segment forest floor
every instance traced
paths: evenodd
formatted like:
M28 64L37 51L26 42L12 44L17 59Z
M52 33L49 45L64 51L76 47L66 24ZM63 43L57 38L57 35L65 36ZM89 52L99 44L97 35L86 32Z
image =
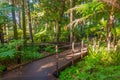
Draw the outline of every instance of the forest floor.
M52 56L47 57L33 62L28 64L24 66L21 66L21 67L11 71L7 72L2 76L0 80L56 80L58 79L54 77L53 74L56 70L56 55L52 55ZM58 62L58 67L59 69L72 61L72 56L70 48L69 50L67 50L63 52L58 54L59 57ZM76 52L74 56L74 60L79 58L81 53L79 48L75 48L75 52ZM84 53L86 52L81 52Z

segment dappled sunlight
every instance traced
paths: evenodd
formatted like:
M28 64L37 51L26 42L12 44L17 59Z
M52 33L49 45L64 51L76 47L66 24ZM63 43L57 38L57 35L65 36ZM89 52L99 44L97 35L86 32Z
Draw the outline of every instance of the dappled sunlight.
M120 45L120 0L0 0L0 75L3 74L2 78L15 77L19 80L27 80L23 77L29 77L29 80L34 80L39 77L40 78L36 80L56 80L49 77L55 73L59 77L59 72L62 73L65 68L69 67L69 69L66 69L60 78L60 80L85 80L89 79L94 80L117 80L116 74L120 75ZM113 67L117 65L117 70ZM111 75L115 77L111 78ZM33 78L30 79L30 76ZM21 77L21 79L17 77Z
M48 68L54 66L56 64L53 62L49 63L48 63L44 65L40 65L42 66L38 69L37 68L37 72L39 72L46 68Z
M74 56L78 56L82 53L80 52L76 53L75 52Z

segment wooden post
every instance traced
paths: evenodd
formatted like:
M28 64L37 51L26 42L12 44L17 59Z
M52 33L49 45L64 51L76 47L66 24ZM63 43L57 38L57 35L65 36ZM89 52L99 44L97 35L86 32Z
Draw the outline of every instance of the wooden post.
M72 42L72 65L74 65L74 42Z
M81 54L80 55L82 59L83 57L83 52L82 54L83 50L83 39L81 42Z
M58 45L56 45L56 73L57 77L59 74L58 63Z
M84 42L83 41L82 39L81 44L81 53L82 51Z

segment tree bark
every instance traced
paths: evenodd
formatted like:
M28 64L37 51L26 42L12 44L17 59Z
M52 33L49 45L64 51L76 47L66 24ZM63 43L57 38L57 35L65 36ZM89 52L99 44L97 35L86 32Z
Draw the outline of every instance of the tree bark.
M55 38L55 42L58 43L59 43L59 24L57 20L55 23L55 31L56 33Z
M113 38L113 42L114 48L117 44L117 39L116 26L116 18L114 16L113 21L113 31L114 29Z
M1 44L4 44L4 36L2 27L0 27L0 38Z
M111 32L112 20L112 15L111 13L108 20L107 29L107 42L108 52L110 50L111 40Z
M114 5L116 4L114 4L116 1L117 0L113 0L113 4L111 8L111 9L108 21L107 28L107 41L108 51L110 51L111 41L111 31L113 23L114 15Z
M73 10L70 10L70 45L72 45L73 39L73 32L72 28L73 24L72 25L73 19ZM73 0L70 0L70 8L74 7L73 6Z
M12 12L13 24L14 37L14 39L18 39L18 35L17 28L16 20L15 9L15 0L12 0Z
M30 41L32 45L34 41L33 40L33 35L32 30L31 17L29 4L29 0L25 0L27 1L27 11L28 19L29 27L30 37Z
M25 14L25 2L26 1L22 0L22 20L23 32L23 37L24 41L23 44L26 45L26 27Z
M20 9L18 13L19 21L19 28L22 29L21 24L21 12Z

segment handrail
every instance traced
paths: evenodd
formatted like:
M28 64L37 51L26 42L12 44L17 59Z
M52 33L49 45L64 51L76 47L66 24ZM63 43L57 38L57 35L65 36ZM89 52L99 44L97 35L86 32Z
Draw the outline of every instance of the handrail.
M63 47L58 47L58 45L57 43L55 48L56 50L56 57L55 55L56 61L56 71L57 77L59 73L58 64L59 66L58 62L59 58L58 53L58 49L60 48L71 47L72 60L72 65L74 65L74 55L75 53L74 48L76 45L80 46L80 52L85 52L83 51L87 50L87 48L83 49L84 47L84 45L86 48L86 44L85 46L83 42L83 41L80 43L74 43L73 41L72 45L68 44L70 45L61 46ZM83 56L82 54L81 57Z

